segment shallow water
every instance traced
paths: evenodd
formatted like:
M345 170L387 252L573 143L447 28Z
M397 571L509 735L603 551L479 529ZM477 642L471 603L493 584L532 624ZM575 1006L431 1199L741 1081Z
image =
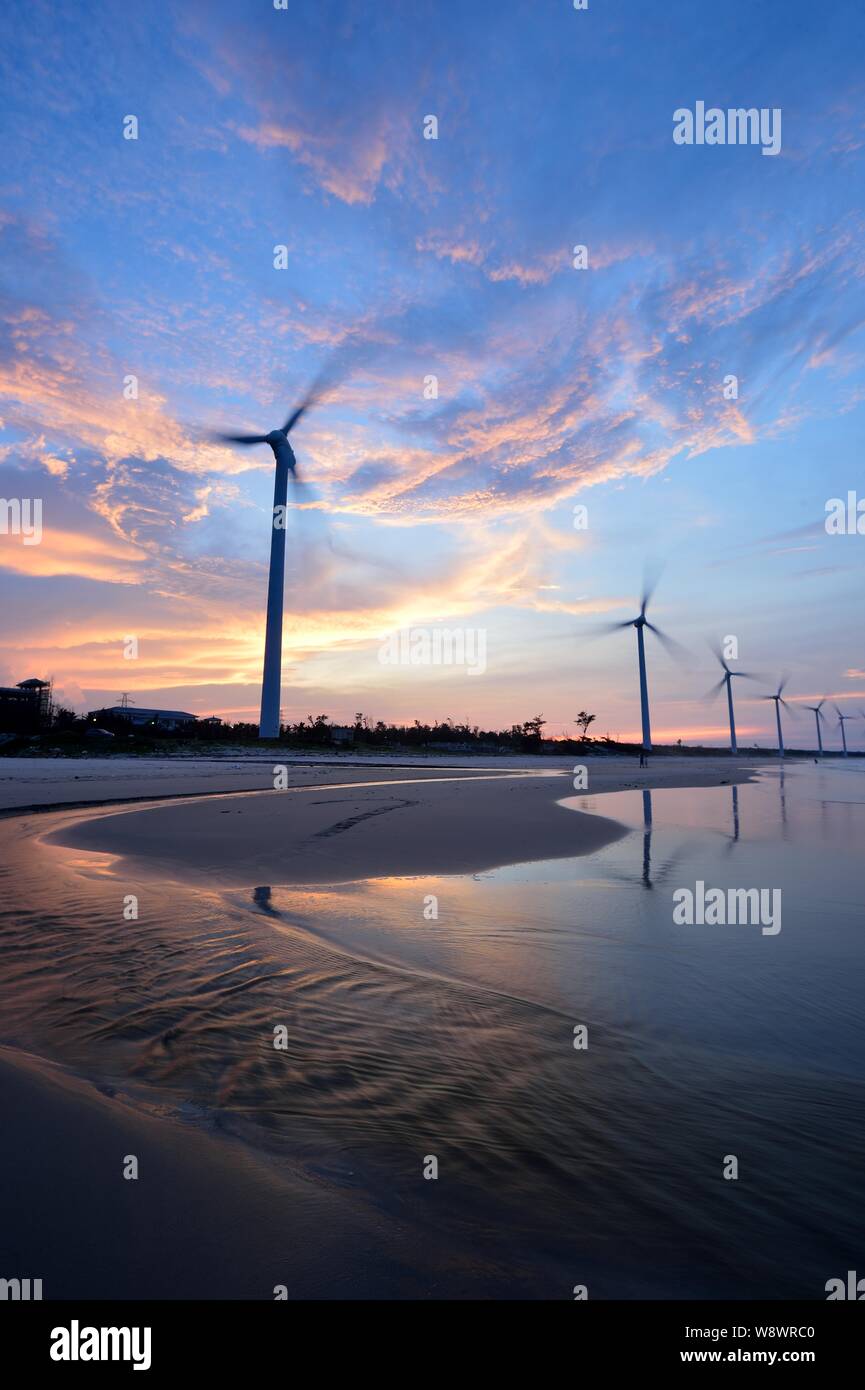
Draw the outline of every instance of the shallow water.
M865 775L840 765L766 772L756 786L573 797L572 805L625 822L632 833L589 857L509 867L475 876L378 880L332 887L261 885L224 893L135 879L107 858L33 842L71 815L33 817L0 825L3 851L0 999L3 1041L62 1061L93 1080L202 1127L228 1132L283 1162L311 1167L417 1232L417 1269L423 1275L425 1232L454 1245L453 1277L430 1284L431 1295L567 1296L578 1282L594 1297L824 1297L824 1283L865 1259L863 933L861 849L865 841ZM680 926L673 922L673 891L705 886L782 889L781 931L769 936L758 925ZM139 896L139 921L123 920L123 897ZM438 1180L422 1179L427 1156L438 1158ZM576 1025L588 1026L588 1048L573 1048ZM738 1180L722 1177L727 1155L738 1158ZM285 1049L274 1049L274 1028L285 1027Z

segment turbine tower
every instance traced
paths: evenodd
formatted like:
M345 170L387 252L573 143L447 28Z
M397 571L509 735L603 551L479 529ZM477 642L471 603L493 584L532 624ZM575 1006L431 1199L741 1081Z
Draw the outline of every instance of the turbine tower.
M259 733L260 738L278 738L280 731L280 705L285 556L285 521L289 478L296 492L302 485L297 475L297 463L288 435L308 408L319 398L326 386L323 373L282 427L264 435L217 434L212 437L219 442L249 446L268 443L274 454L275 470L272 524Z
M673 655L677 655L680 649L674 641L648 620L646 610L655 588L655 583L644 585L644 590L640 603L640 611L636 618L607 625L600 630L608 633L634 627L637 633L638 664L639 670L642 733L642 748L644 753L650 752L652 747L646 665L644 630L648 629L662 642Z
M842 713L836 704L834 707L838 720L839 727L841 732L843 749L843 756L846 758L848 754L845 725L847 721L852 719L856 716L842 714Z
M821 725L821 721L825 721L825 717L822 713L822 707L826 701L826 697L824 697L814 706L804 706L805 709L815 713L815 718L818 744L819 756L823 758L824 754L822 740Z
M780 712L781 706L789 710L790 706L782 697L782 693L790 677L784 676L780 682L777 691L774 695L763 696L762 698L766 700L771 700L775 702L775 707L778 743L778 749L779 757L783 759L785 753Z
M732 691L732 679L737 677L751 679L757 678L751 673L731 670L719 647L712 647L717 659L722 667L724 674L717 684L709 691L706 698L713 698L722 688L726 686L730 732L730 746L731 756L736 756L738 751L737 744Z

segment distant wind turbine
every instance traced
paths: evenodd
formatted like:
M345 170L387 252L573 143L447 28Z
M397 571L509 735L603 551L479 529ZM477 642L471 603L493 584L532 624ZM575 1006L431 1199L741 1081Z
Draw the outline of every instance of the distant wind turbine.
M821 721L825 721L825 717L822 713L822 707L826 701L826 697L824 697L814 706L804 706L805 709L815 713L815 717L819 755L821 758L824 754L821 729Z
M649 704L647 684L644 632L647 628L665 645L670 653L677 656L682 650L677 643L649 621L646 615L647 607L656 586L656 582L645 584L640 603L640 611L636 618L603 626L600 631L609 633L631 627L636 629L637 637L642 729L642 747L644 752L652 751Z
M775 702L775 707L777 730L779 757L784 758L784 748L782 728L780 712L781 706L789 710L790 706L782 697L782 693L787 684L789 677L785 676L780 682L777 691L774 695L763 696L762 698L766 700L771 700Z
M248 446L267 443L273 451L276 466L275 473L271 543L259 733L259 738L277 738L280 732L280 705L285 553L285 515L289 477L296 492L303 485L297 474L297 460L287 437L309 407L317 401L331 380L323 372L282 427L267 434L217 434L212 437L220 442Z
M837 705L834 705L842 738L843 752L844 757L848 756L846 737L845 723L856 716L842 714Z
M732 689L732 679L736 677L751 679L757 678L751 673L731 670L719 647L712 648L724 672L723 676L718 682L708 693L706 698L713 698L722 688L726 687L728 707L730 732L730 748L732 756L737 756L737 746Z

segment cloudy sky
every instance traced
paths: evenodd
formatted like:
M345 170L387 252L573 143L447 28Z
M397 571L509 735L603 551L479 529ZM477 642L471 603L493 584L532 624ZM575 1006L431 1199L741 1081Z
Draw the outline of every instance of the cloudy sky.
M701 699L715 678L708 641L736 636L741 663L766 679L738 690L742 740L769 737L772 707L756 698L788 671L794 704L830 694L848 714L865 708L862 593L865 536L826 534L827 499L865 493L862 191L865 102L863 6L838 0L830 13L808 1L594 0L581 12L568 0L288 0L188 0L123 6L117 0L7 1L0 22L3 164L0 180L0 497L42 500L42 542L0 534L0 683L51 674L65 703L89 709L128 691L135 700L239 718L257 717L272 484L271 452L214 445L214 428L273 429L325 365L335 384L292 436L314 500L289 519L283 691L285 717L455 718L500 727L542 712L553 735L570 730L580 708L597 712L597 731L632 737L639 729L634 632L596 637L598 623L633 617L645 566L664 566L651 613L690 653L680 666L657 644L648 652L655 735L722 740L724 706ZM399 628L442 624L487 632L487 670L385 666L377 659L383 635ZM675 145L673 112L696 105L781 109L783 147ZM790 719L790 742L808 743L810 715ZM574 246L587 247L588 268L574 268ZM126 117L137 117L138 139L124 139ZM126 637L138 638L138 658L123 657ZM861 747L865 719L847 727Z

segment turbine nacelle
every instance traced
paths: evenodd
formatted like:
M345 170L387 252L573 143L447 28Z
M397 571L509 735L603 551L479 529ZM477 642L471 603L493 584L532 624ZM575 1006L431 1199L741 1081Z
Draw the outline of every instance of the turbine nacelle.
M705 698L709 699L713 698L724 688L730 686L733 678L738 677L749 679L756 679L755 673L734 670L730 667L719 646L709 643L711 648L724 673L720 680L707 692Z
M822 712L822 707L826 702L826 696L813 706L804 706L805 709L814 713L817 719L826 722L826 717Z
M777 690L774 694L765 695L760 698L777 702L775 706L781 705L786 709L790 710L791 708L787 701L783 699L783 691L786 687L790 677L785 675L779 683Z

